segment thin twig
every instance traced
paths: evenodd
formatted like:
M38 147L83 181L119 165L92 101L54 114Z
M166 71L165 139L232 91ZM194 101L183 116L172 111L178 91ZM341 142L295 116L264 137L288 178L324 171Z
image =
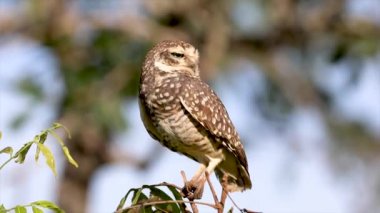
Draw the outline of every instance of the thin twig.
M151 186L170 186L175 188L180 191L182 190L182 187L177 186L177 185L166 182L161 182L163 183L156 184Z
M245 213L262 213L260 212L252 211L245 208L242 209L240 208L239 207L232 198L228 192L226 194L232 203L240 212ZM223 186L223 192L224 190L225 186L224 188Z
M206 178L207 181L213 196L215 204L215 206L217 206L218 213L223 213L224 207L224 205L220 205L222 204L218 201L218 198L215 190L212 183L211 182L210 177L208 172L206 170L205 174Z
M194 201L189 199L190 205L193 211L193 213L199 213L199 211L197 207L195 202ZM186 187L187 181L186 175L184 171L182 169L181 171L181 175L183 179L184 183L184 187Z
M225 203L228 193L225 189L225 187L222 187L222 191L220 205L222 210L221 211L222 213L225 205Z
M224 210L224 208L226 199L228 194L227 187L228 178L226 174L225 174L222 179L222 191L220 204Z
M7 164L15 158L13 156L11 157L0 166L0 170Z
M208 184L212 193L215 204L218 205L219 203L217 195L215 190L211 182L209 175L210 174L206 171L205 173L207 182L208 182Z
M241 212L242 212L244 211L240 208L239 207L232 198L228 192L227 195L229 199L236 208Z

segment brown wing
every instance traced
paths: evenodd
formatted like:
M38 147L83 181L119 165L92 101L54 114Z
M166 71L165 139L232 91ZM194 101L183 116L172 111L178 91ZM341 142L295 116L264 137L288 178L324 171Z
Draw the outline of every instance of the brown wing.
M199 79L189 77L188 81L183 81L182 90L180 94L180 99L183 106L191 115L198 122L209 131L212 135L216 136L216 141L221 143L225 148L235 155L244 167L248 170L247 160L239 137L234 126L231 121L227 112L222 102L210 87Z

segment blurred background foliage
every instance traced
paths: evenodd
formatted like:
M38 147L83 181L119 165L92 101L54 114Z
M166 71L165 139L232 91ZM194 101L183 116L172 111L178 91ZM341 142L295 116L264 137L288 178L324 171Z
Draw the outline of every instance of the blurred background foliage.
M166 39L179 39L189 41L200 49L202 78L212 83L219 76L227 76L239 73L235 65L242 60L258 68L264 77L261 82L264 86L263 92L248 101L258 106L258 112L269 125L280 131L289 124L288 115L302 108L313 109L325 126L328 137L326 152L329 159L328 163L339 178L360 174L360 178L369 179L366 188L367 199L352 205L355 210L380 210L380 168L380 118L373 118L363 109L363 116L350 116L342 113L336 105L338 99L357 87L364 74L362 70L370 61L376 61L374 78L380 78L380 13L355 15L354 8L372 1L347 0L236 0L209 1L205 0L158 0L132 1L112 0L108 1L94 0L0 0L0 42L4 44L15 40L34 41L50 52L58 63L59 79L64 91L57 96L56 113L51 121L58 121L69 128L73 138L66 142L80 166L79 171L66 166L60 182L58 204L68 212L84 212L91 177L100 167L117 159L109 146L114 134L128 130L128 123L141 121L127 119L122 115L123 103L136 98L141 64L147 51L157 42ZM26 76L19 81L18 89L31 98L30 109L38 102L49 102L51 97L42 88L50 85L41 85L39 79L44 77L40 76ZM127 152L123 154L130 164L142 169L147 169L154 158L150 153L145 159L132 159ZM336 74L335 68L342 66L341 89L333 90L326 85ZM28 110L16 116L11 125L18 129L30 116L33 111ZM295 143L285 141L281 145L288 146L296 154L302 154L302 141ZM247 146L258 146L266 141L252 141L243 134ZM379 91L372 91L372 101L379 106ZM373 116L380 116L379 109L373 109L377 112ZM1 61L1 66L6 67L7 61Z

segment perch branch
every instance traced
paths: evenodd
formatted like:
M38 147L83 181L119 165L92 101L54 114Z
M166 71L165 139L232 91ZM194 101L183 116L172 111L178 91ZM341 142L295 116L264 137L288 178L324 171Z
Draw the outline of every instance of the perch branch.
M189 200L191 207L193 211L193 213L198 213L199 211L197 207L195 202L191 200ZM186 186L187 180L185 172L182 170L181 173L182 179L183 177L184 186ZM180 191L182 191L181 189Z
M219 208L218 207L212 204L204 202L194 201L175 200L174 200L163 200L159 201L156 201L144 203L138 204L125 208L120 211L115 212L118 213L125 213L132 209L142 207L154 205L161 204L181 203L186 203L202 205L211 207L215 209Z
M208 172L207 171L205 172L207 183L208 181L208 184L212 193L215 204L218 208L218 213L222 213L223 211L223 206L221 206L218 200L218 198L215 190L212 183L211 182L210 177Z

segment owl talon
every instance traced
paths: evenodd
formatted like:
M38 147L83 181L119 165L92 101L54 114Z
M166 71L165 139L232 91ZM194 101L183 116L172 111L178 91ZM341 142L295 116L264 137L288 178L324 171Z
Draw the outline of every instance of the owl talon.
M205 181L203 179L199 181L192 181L192 180L185 183L185 185L182 189L182 193L183 193L185 198L187 198L192 201L193 200L197 199L201 199L203 195L203 193Z

